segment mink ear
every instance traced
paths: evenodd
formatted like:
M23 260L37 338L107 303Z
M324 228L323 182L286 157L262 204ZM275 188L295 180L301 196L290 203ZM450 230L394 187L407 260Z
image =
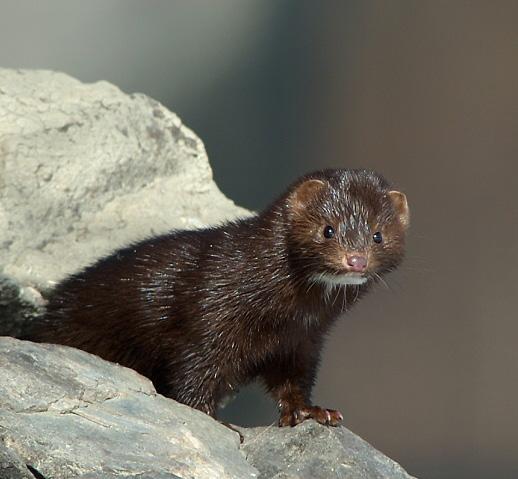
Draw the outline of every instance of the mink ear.
M388 196L392 202L398 216L398 218L402 225L406 228L409 226L410 220L410 216L409 209L406 196L404 193L397 191L389 191Z
M325 186L325 182L321 180L315 179L310 179L303 182L295 188L295 190L289 195L288 202L291 208L295 211L299 211L305 208L311 201L320 190Z

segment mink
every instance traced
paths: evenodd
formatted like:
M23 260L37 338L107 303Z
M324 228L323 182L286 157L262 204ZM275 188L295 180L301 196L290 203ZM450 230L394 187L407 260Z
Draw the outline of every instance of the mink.
M299 179L265 210L254 216L199 230L171 232L142 241L115 252L60 283L50 294L45 314L33 324L25 339L73 346L133 369L150 378L159 393L214 416L221 400L244 384L259 378L277 402L280 414L279 426L292 426L310 418L327 425L337 425L343 418L339 411L312 405L311 396L324 339L334 321L360 299L382 275L395 268L403 258L405 235L410 220L406 195L393 189L382 176L372 171L338 169L313 172Z

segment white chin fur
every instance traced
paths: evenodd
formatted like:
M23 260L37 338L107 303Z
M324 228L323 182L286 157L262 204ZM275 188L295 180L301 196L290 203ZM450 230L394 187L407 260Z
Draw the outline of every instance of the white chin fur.
M323 284L329 287L343 286L352 285L359 285L363 284L367 281L367 277L362 276L352 273L347 273L339 275L334 275L325 273L313 275L312 280L319 283Z

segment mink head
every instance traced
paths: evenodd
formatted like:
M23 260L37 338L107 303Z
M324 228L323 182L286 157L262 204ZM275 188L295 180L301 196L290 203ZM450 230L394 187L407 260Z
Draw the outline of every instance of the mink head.
M333 285L362 284L370 278L395 268L403 258L405 233L409 223L409 211L405 195L392 189L386 180L377 173L366 170L326 170L307 175L291 187L286 198L286 218L289 223L287 242L291 266L310 279Z

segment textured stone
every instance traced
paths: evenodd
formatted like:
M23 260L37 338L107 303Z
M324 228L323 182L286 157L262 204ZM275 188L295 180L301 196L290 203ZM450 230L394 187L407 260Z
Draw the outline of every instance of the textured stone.
M204 147L200 139L174 114L157 102L141 94L128 95L106 82L84 84L62 73L0 69L0 315L1 333L16 334L16 328L7 327L41 310L43 302L41 294L58 281L118 247L151 235L177 228L189 229L248 214L223 195L215 185Z
M401 466L375 449L359 437L343 427L332 428L320 425L313 421L307 421L293 428L280 428L276 427L264 428L240 429L245 439L242 447L249 463L260 471L259 479L412 479L401 467Z
M130 369L110 363L88 353L64 346L36 344L11 338L0 338L0 479L26 479L29 466L46 478L63 479L139 478L160 479L190 478L331 479L412 479L401 467L345 428L331 428L307 421L293 428L271 427L240 429L245 441L240 446L238 435L203 413L156 394L151 382Z
M0 442L0 479L34 479L34 476L31 474L26 466L19 456Z
M85 352L63 346L34 344L10 338L0 338L0 441L13 453L46 477L55 479L70 478L150 477L155 478L232 478L241 479L257 477L257 473L246 461L239 449L239 436L203 413L156 394L151 382L132 370L107 362Z

